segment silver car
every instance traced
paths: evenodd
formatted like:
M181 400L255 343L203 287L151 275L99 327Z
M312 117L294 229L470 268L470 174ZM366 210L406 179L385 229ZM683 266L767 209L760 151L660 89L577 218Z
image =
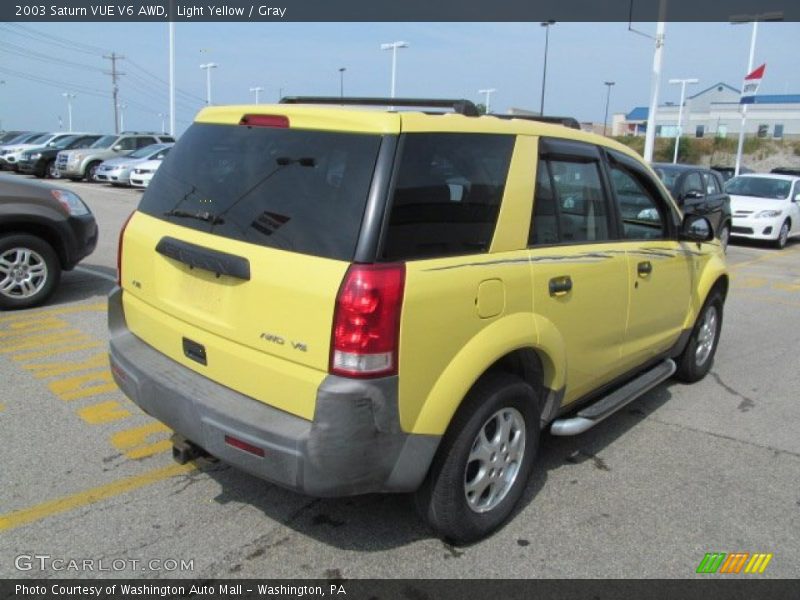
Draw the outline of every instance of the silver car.
M131 174L138 164L150 160L160 160L164 158L174 144L172 143L162 143L160 144L154 144L141 148L126 156L110 159L103 162L97 169L94 177L95 181L109 183L115 186L129 186Z

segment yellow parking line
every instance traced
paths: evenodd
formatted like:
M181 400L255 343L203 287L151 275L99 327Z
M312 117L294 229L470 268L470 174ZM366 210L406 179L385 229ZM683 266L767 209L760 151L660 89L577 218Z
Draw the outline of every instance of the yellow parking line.
M40 316L45 316L66 314L84 312L103 312L107 310L107 302L92 303L94 304L85 305L62 307L41 308L31 312L16 312L10 313L0 316L0 322L8 322L22 320L28 320Z
M800 245L789 249L777 250L768 254L764 254L756 258L732 265L728 268L731 270L737 269L744 266L749 266L754 264L776 259L782 257L799 252L800 250Z
M54 515L90 505L121 494L194 470L195 466L190 463L185 465L175 464L141 474L121 479L114 482L13 512L5 515L0 515L0 532L35 522Z

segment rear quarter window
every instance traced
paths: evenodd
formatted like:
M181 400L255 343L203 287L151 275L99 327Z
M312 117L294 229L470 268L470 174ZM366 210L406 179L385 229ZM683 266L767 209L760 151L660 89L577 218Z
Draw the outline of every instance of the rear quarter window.
M193 124L164 160L138 207L143 212L178 225L241 241L289 251L348 261L353 258L381 139L376 135L208 124Z
M387 261L419 259L480 253L488 251L492 239L503 194L515 137L510 135L417 133L405 135L402 144L402 155L392 198L388 226L383 243L382 259Z

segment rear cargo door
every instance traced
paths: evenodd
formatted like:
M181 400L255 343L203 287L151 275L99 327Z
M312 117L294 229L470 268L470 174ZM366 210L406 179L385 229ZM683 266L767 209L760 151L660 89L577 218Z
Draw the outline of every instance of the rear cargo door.
M126 230L123 249L122 276L126 320L131 331L174 360L240 392L309 418L313 415L313 391L327 372L333 311L338 288L354 254L381 139L378 135L224 125L194 124L161 165Z

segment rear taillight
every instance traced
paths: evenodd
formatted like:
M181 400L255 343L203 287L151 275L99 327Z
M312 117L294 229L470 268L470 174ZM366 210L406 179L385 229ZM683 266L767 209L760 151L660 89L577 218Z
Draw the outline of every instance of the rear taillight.
M118 241L117 264L117 285L122 286L122 264L123 242L124 234L127 226L136 211L133 211L127 218L123 224L119 234Z
M350 265L337 297L334 316L330 368L332 374L350 377L376 377L397 373L399 353L399 329L404 289L405 264Z

